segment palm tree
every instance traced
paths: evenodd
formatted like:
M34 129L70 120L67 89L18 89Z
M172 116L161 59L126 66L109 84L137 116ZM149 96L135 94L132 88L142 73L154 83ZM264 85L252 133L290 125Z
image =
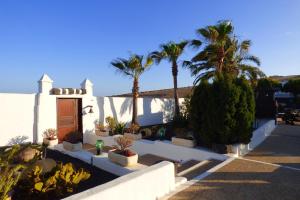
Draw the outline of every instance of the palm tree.
M137 103L137 99L139 95L139 78L143 72L149 68L153 63L152 58L149 56L146 57L134 54L127 59L119 58L111 62L111 65L116 68L120 72L126 76L128 76L133 79L133 86L132 91L133 105L132 120L132 124L138 125L137 117L138 109Z
M173 91L174 97L175 107L174 118L178 117L180 114L179 104L177 88L177 84L178 66L178 59L179 59L188 43L188 41L184 41L177 43L173 42L169 42L165 44L160 45L160 51L155 51L151 53L151 57L155 60L156 64L160 64L161 60L165 60L165 59L171 63L172 67L172 71L174 88L174 93Z
M206 80L210 79L214 77L220 73L225 73L238 76L241 75L247 75L250 79L254 79L264 75L258 68L249 64L249 62L254 62L258 66L261 64L258 58L249 54L249 49L251 45L251 41L247 40L240 42L237 39L233 34L234 27L231 22L227 21L221 21L216 25L212 26L208 26L197 30L197 34L201 36L206 45L200 52L189 61L185 61L183 65L187 67L191 70L191 74L196 77L194 84L196 84L201 80ZM190 43L191 46L198 49L201 43L201 40L192 40Z
M235 47L236 47L233 52L232 50L233 55L227 57L231 58L229 59L227 64L226 65L228 69L232 69L228 71L235 71L235 73L238 77L240 75L245 76L249 79L252 86L254 88L256 87L258 79L266 77L266 76L257 66L261 66L260 65L260 61L259 58L248 53L251 46L251 41L249 40L245 40L241 42L240 42L235 38L234 37L231 41L233 42ZM249 64L253 62L256 66Z

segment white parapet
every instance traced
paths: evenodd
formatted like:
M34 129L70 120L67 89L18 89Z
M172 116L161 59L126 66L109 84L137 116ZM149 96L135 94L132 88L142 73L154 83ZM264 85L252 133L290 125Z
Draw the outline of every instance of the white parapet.
M118 200L122 199L127 200L155 200L167 194L172 191L175 187L174 164L168 161L164 161L159 163L141 170L125 175L107 183L98 186L84 191L66 198L64 199L71 200L88 200L101 199Z
M260 127L254 131L250 142L249 144L234 144L232 149L233 153L232 151L233 156L237 157L242 156L250 152L251 151L260 144L269 136L270 136L272 132L276 127L275 120L270 120L264 124Z

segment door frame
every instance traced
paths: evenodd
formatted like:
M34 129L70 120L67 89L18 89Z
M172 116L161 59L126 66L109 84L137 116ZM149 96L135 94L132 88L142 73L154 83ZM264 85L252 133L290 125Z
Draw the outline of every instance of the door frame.
M58 134L58 127L59 129L58 124L59 124L58 107L58 101L61 99L73 99L77 101L77 127L79 132L82 133L81 139L82 141L80 142L83 142L83 130L82 113L82 98L63 97L57 97L56 100L56 119L57 117L56 121L57 125L56 124L57 134ZM58 137L58 135L56 136Z

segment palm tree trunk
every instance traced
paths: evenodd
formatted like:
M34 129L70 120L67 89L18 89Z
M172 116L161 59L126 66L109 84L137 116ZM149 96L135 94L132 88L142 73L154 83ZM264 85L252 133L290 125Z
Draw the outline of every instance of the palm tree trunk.
M175 118L179 117L180 113L179 107L178 92L177 83L178 67L176 61L173 61L172 64L172 73L173 77L174 91L174 104L175 108L174 117Z
M137 116L138 110L137 101L139 94L138 80L139 79L135 77L134 79L132 92L133 98L133 107L132 120L132 124L134 124L138 125Z

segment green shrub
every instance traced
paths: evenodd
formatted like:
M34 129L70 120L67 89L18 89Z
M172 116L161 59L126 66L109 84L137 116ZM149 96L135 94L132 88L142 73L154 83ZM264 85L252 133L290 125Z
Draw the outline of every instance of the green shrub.
M284 85L283 90L287 92L291 92L292 93L296 96L299 94L300 94L300 79L292 79L290 80Z
M115 127L117 123L117 120L114 118L109 116L105 118L105 120L110 131L113 132L114 132Z
M273 118L275 115L276 110L274 98L274 93L276 88L280 88L281 87L280 83L277 82L271 79L265 78L259 80L256 88L255 89L255 93L256 99L255 97L256 107L256 117L259 118Z
M124 132L125 126L126 128L126 123L120 122L118 123L117 123L115 127L115 132L114 130L115 134L123 134Z
M254 99L253 92L248 82L242 78L237 79L235 78L225 77L219 76L213 83L209 83L203 80L195 89L191 101L191 110L190 114L191 122L198 143L210 146L214 143L219 144L249 143L252 135L252 126L254 118Z

